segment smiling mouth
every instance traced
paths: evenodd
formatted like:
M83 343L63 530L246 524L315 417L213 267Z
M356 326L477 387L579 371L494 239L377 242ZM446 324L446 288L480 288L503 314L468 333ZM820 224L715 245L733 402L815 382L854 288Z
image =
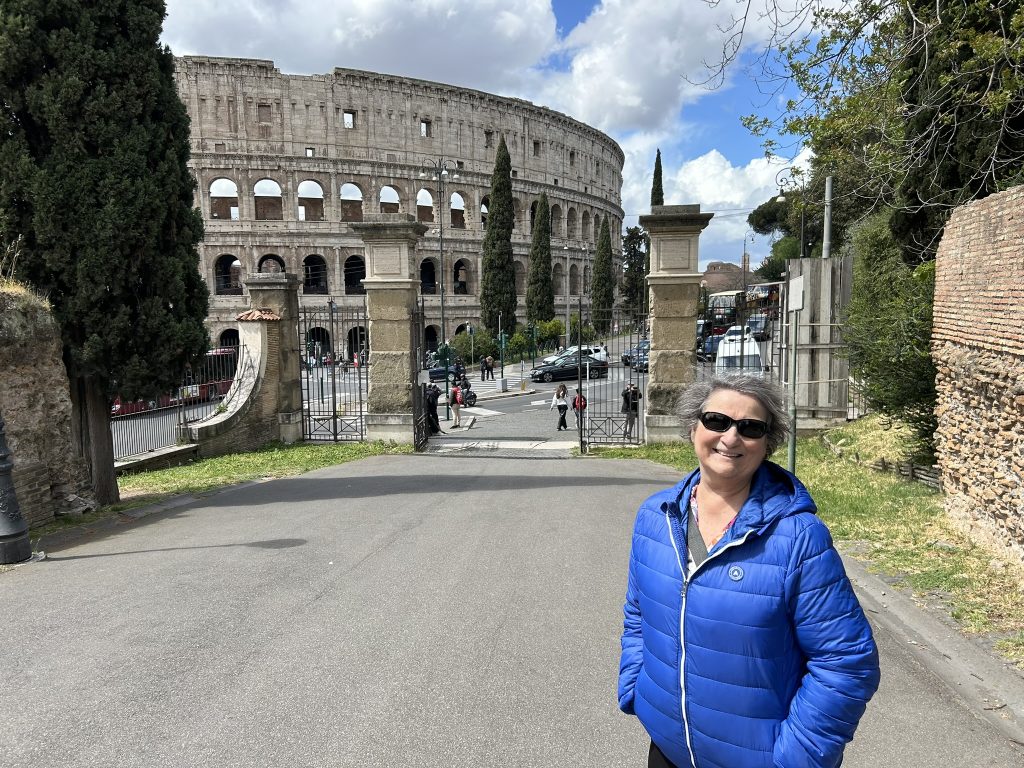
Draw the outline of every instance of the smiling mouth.
M727 452L717 448L714 449L715 453L724 457L733 459L742 457L743 453Z

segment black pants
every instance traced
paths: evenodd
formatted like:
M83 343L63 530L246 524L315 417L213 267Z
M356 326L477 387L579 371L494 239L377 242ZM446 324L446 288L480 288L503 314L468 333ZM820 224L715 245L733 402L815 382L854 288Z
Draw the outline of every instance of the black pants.
M648 761L648 768L677 768L674 764L669 761L652 741L650 747Z
M559 419L557 425L557 429L567 429L566 416L568 410L567 406L562 405L558 405Z

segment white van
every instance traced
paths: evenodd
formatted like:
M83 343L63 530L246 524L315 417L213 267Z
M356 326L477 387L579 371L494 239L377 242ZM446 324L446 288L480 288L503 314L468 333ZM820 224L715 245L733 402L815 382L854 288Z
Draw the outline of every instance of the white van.
M763 373L765 369L761 354L760 346L749 328L745 328L742 334L738 326L733 326L722 339L718 346L715 362L715 371L716 375L732 373Z

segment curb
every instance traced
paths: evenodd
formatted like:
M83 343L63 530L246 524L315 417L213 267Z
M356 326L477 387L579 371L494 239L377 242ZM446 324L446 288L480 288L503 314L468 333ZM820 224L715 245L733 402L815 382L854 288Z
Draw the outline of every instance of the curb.
M969 709L1012 742L1024 748L1024 673L964 634L949 617L927 609L918 604L906 588L889 584L850 555L843 554L842 559L871 622L909 650L922 665L949 688L953 694L961 698Z

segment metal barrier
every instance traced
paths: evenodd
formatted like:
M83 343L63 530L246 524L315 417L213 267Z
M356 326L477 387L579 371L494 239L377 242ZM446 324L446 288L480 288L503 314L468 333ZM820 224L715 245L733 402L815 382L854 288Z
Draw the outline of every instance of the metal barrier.
M607 367L597 366L599 373L594 376L594 369L584 363L577 383L568 382L571 402L578 385L587 399L583 429L583 448L591 444L610 445L643 443L646 405L646 386L649 366L648 316L615 309L607 312L590 312L583 317L583 344L600 345L601 351L599 357L607 357Z
M153 394L130 401L119 396L115 397L111 407L110 425L113 442L115 460L121 461L178 444L178 432L181 427L202 420L222 407L221 402L233 383L240 360L247 356L244 346L226 346L211 350L196 363L187 366L178 388L171 392Z

